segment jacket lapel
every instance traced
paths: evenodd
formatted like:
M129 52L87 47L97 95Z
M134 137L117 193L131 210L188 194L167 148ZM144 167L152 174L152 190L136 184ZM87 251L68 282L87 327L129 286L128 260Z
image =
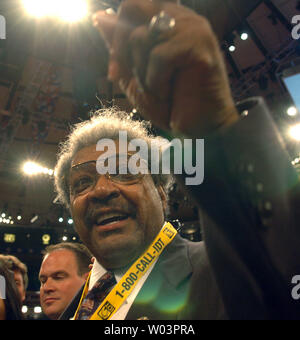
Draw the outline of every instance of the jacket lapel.
M83 293L84 285L83 285L77 293L70 303L66 308L59 318L59 320L69 320L74 316L80 301L82 293Z
M152 320L163 319L176 319L180 310L181 310L187 299L189 277L191 276L192 268L188 254L188 248L186 240L177 235L172 242L164 251L141 289L127 315L126 319L148 319Z
M152 320L159 319L176 319L181 301L185 301L187 291L186 284L192 272L192 268L188 254L188 250L187 241L182 238L178 234L163 252L136 298L125 319L148 319ZM82 294L84 286L82 287L60 317L59 320L68 320L74 316Z

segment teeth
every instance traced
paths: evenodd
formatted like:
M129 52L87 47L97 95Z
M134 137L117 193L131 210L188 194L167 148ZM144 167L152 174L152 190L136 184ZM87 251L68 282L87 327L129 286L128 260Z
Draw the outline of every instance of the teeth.
M111 213L112 214L107 214L103 215L96 220L97 225L102 225L119 221L120 220L124 219L128 217L128 215L119 215Z

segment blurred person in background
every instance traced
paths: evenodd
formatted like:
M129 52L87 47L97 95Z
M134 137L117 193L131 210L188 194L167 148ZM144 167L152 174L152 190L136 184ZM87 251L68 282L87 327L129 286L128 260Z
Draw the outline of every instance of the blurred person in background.
M0 259L2 259L6 264L9 270L10 269L14 274L14 278L17 288L19 292L21 302L22 304L25 300L26 296L26 292L28 285L28 269L26 265L27 264L22 263L18 258L12 255L0 255Z
M40 293L40 301L42 309L45 315L52 320L57 320L84 283L89 273L92 255L86 247L83 244L63 242L46 248L40 270L39 279L41 284Z
M0 309L0 320L22 320L21 303L19 296L19 294L14 278L14 273L7 267L6 263L7 262L0 258L0 276L1 280ZM5 292L5 296L1 296L3 292Z

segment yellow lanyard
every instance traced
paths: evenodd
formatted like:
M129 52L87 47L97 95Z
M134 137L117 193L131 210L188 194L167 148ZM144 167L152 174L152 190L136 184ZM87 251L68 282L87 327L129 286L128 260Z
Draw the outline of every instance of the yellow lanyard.
M94 313L89 320L109 320L112 316L119 308L128 297L142 276L147 272L151 265L160 255L165 248L174 238L177 233L176 229L168 222L163 225L163 227L150 246L128 270L123 276L116 286L110 292ZM78 306L74 318L76 320L79 309L88 291L88 287L91 274L90 272L87 280Z

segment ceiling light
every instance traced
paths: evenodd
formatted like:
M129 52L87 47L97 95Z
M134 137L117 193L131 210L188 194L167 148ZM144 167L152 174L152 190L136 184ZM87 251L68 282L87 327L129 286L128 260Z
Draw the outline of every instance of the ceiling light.
M241 39L245 41L246 40L248 39L249 35L245 32L243 32L240 37L241 37Z
M43 174L52 176L54 173L54 171L45 167L43 167L40 165L36 163L31 161L28 161L23 164L23 172L27 175L31 176L34 175Z
M23 0L23 4L25 9L29 15L39 18L50 16L56 17L68 22L75 22L80 20L87 16L88 10L87 0L27 0Z
M24 313L24 314L28 312L28 307L25 305L23 305L21 311L22 309L22 313Z
M300 141L300 124L298 124L290 128L289 133L290 137L297 141Z
M73 219L69 218L68 220L68 224L73 224Z
M33 162L29 161L30 162L26 162L23 166L23 172L29 176L34 175L41 172L41 167L37 164Z
M35 306L34 309L34 313L41 313L42 311L41 307L39 306Z
M288 108L287 113L289 116L296 116L298 112L297 108L294 106L292 106Z
M43 17L47 15L47 11L49 14L49 8L50 2L47 2L39 0L23 0L23 4L28 14L36 17L39 18Z
M82 20L83 18L87 16L88 12L88 8L87 3L85 0L65 0L63 1L59 0L59 4L57 10L57 16L64 21L70 22L70 23Z
M30 221L32 224L33 222L34 224L35 220L36 222L39 216L35 214L34 214Z
M230 45L229 47L229 51L232 52L233 52L237 49L236 48L234 45Z

